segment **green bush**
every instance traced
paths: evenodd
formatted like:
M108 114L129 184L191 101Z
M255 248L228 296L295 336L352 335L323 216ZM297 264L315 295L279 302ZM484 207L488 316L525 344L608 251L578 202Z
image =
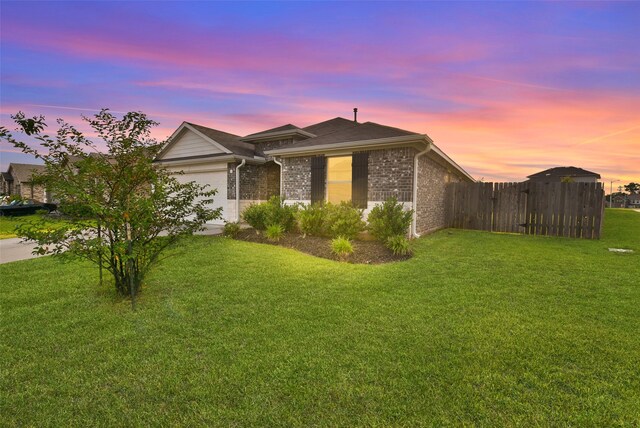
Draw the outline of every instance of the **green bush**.
M296 223L296 219L297 205L287 205L277 196L273 196L264 204L266 207L266 226L273 225L280 225L285 232L291 231L294 227Z
M281 239L285 231L283 226L278 224L272 224L268 226L267 227L265 233L266 238L269 240L277 242Z
M392 251L394 255L406 255L411 252L409 240L403 235L396 235L388 238L386 242L386 246Z
M237 236L240 231L240 227L239 223L235 222L228 222L224 224L223 232L223 236L227 237L234 238Z
M331 251L341 259L343 260L345 259L354 252L352 244L348 238L342 237L336 237L331 242Z
M327 233L326 229L327 207L322 203L318 203L314 204L310 204L305 206L297 212L298 225L302 233L315 236L325 236Z
M368 229L374 237L384 243L391 237L402 235L406 235L411 224L413 212L413 210L406 211L401 203L394 197L388 199L381 205L376 205L371 211L368 216Z
M349 202L342 202L339 204L326 204L326 227L328 235L333 238L342 237L349 239L355 238L357 234L363 231L366 225L362 218L362 214L363 210L356 208Z
M288 231L292 230L296 223L296 217L297 205L285 205L278 196L274 196L267 202L259 204L252 204L244 210L242 216L245 221L256 230L262 231L266 230L268 226L276 224L282 226L284 231Z
M242 217L250 226L259 231L265 230L267 226L266 222L267 220L267 209L266 204L254 204L249 205L242 214Z

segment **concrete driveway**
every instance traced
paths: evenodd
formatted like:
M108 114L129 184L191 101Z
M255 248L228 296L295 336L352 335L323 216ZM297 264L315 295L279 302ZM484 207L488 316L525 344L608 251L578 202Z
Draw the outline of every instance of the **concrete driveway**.
M0 239L0 264L21 260L30 259L43 256L31 254L35 246L33 243L23 242L21 238L11 238L9 239ZM200 232L197 232L196 235L204 235L209 236L218 235L222 233L223 226L219 225L205 225L206 229Z
M0 264L5 263L26 259L41 257L31 254L35 246L33 243L22 242L22 238L11 238L9 239L0 239Z

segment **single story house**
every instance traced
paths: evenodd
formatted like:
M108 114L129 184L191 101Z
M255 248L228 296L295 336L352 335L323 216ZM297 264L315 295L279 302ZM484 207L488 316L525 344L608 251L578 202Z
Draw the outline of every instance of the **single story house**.
M605 199L605 206L612 208L626 208L628 203L627 196L629 195L619 192L612 194L607 195Z
M14 163L10 163L7 171L2 173L0 180L0 192L5 195L18 195L25 199L32 199L41 202L48 202L46 189L41 185L33 184L33 174L43 173L44 169L44 165Z
M12 190L13 190L13 177L7 172L1 172L0 175L0 195L10 195Z
M629 194L627 198L628 206L631 208L640 208L640 193L632 193L634 194Z
M601 177L599 174L577 167L571 166L569 167L557 167L548 169L528 176L529 181L536 182L592 182L596 183Z
M427 135L370 122L359 122L339 117L302 128L289 124L244 136L240 136L184 121L169 139L167 144L154 161L170 170L185 172L177 178L182 181L195 181L218 189L213 206L223 208L223 221L238 221L241 213L249 204L264 201L274 195L279 195L287 204L350 201L365 210L365 215L376 205L394 196L408 209L415 209L412 233L418 235L445 227L445 187L448 182L475 181L468 173L444 153Z

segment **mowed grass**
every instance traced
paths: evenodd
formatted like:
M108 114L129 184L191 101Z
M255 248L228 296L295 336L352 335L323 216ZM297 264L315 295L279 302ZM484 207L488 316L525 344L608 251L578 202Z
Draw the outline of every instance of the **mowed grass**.
M42 217L41 215L37 214L32 215L18 216L0 216L0 239L14 238L17 237L16 228L26 223L35 222L39 221ZM58 225L63 224L63 220L48 219L45 223L45 227L49 227L54 228Z
M473 231L445 230L417 241L413 260L378 266L340 264L278 247L207 237L190 238L152 273L133 313L129 302L117 299L109 286L98 287L97 269L85 263L62 264L51 257L0 265L0 406L1 424L12 426L337 426L512 425L636 426L640 424L640 212L607 210L603 240L595 241L494 234ZM633 254L609 253L608 247L635 249Z

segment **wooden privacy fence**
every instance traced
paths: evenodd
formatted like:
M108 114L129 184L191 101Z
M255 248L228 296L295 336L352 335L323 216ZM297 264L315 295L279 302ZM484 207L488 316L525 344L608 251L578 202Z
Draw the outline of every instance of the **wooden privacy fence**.
M510 183L449 183L447 189L448 202L447 217L449 227L504 232L595 239L600 238L604 208L604 191L601 183L540 183L532 182Z

